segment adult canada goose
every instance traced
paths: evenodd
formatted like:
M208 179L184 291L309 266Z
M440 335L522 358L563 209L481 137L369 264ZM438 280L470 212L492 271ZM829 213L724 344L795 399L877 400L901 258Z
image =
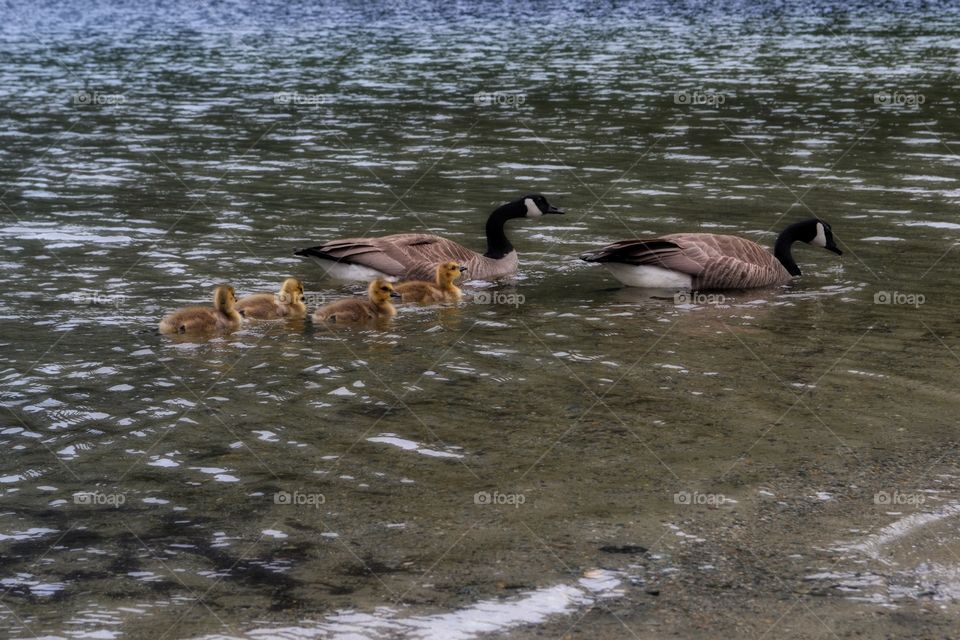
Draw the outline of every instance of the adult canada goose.
M378 277L430 280L438 263L453 260L466 267L473 278L491 280L516 273L518 262L517 253L505 234L504 225L509 220L517 218L538 218L546 214L561 214L565 212L549 204L544 195L532 194L501 206L491 213L486 224L487 251L482 255L451 240L432 234L409 233L365 238L351 238L335 240L316 246L299 250L294 254L315 259L329 275L342 280L367 280Z
M459 302L462 297L462 292L454 283L467 268L452 261L448 261L436 266L436 279L434 283L423 281L405 281L395 285L395 289L401 296L402 302L416 302L422 304L433 304L443 302Z
M228 285L221 285L216 287L214 294L214 307L196 306L186 307L175 311L162 319L159 325L160 332L166 334L178 333L183 334L210 333L237 329L241 324L241 317L235 308L236 298L234 288Z
M377 278L368 285L368 300L361 300L356 298L340 300L318 308L313 315L314 321L342 324L348 324L367 323L382 319L390 318L396 314L396 310L390 301L390 297L399 297L391 283L385 279Z
M295 318L305 317L306 311L303 287L300 281L295 278L286 278L282 284L278 293L259 293L243 297L237 302L236 307L240 314L246 319L270 320L288 317Z
M830 225L820 219L809 219L789 226L780 233L772 254L756 243L736 236L701 233L671 234L656 238L620 241L581 256L584 261L601 263L620 281L629 286L656 288L717 289L744 289L784 284L802 273L792 257L791 248L794 242L802 241L842 255L841 251L835 244Z

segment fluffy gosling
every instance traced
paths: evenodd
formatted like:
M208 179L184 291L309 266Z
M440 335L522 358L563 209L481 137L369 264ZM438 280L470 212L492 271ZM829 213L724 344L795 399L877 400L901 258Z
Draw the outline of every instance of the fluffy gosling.
M467 268L453 261L448 261L438 265L436 269L436 282L432 283L424 281L412 281L402 282L396 285L395 289L400 294L403 302L416 302L422 304L433 304L443 302L459 302L462 297L462 292L454 283Z
M160 332L166 334L188 334L225 332L237 329L241 324L241 317L235 306L237 300L234 288L229 285L221 285L216 287L213 298L213 307L197 306L186 307L175 311L162 319L159 325Z
M392 317L396 314L396 309L390 301L390 297L399 297L391 283L383 278L379 278L372 281L368 287L368 301L355 298L340 300L316 309L313 315L314 322L348 324L367 323Z
M304 302L304 291L301 282L295 278L287 278L283 283L278 293L259 293L243 297L237 302L236 307L240 314L246 319L271 320L286 318L300 318L306 316L306 306Z

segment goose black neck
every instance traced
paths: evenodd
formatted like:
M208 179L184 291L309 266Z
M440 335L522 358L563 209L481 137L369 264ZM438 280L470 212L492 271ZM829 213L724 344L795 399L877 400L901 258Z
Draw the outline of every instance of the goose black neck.
M505 234L504 226L507 221L513 218L522 217L523 213L517 213L515 203L508 203L495 210L489 217L486 224L487 251L483 256L494 259L501 259L515 249Z
M792 253L792 245L799 239L797 234L799 225L795 224L788 227L779 235L774 248L774 254L777 259L792 276L800 276L801 272L793 258Z

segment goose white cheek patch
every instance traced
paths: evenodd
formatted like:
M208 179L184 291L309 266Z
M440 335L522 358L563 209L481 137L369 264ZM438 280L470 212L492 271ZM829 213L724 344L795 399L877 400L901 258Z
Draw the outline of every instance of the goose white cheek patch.
M811 241L811 244L821 247L826 247L826 240L825 231L824 227L822 223L817 223L816 227L817 229L817 234L815 238Z
M524 200L527 210L526 217L531 218L535 218L540 217L544 214L537 206L531 198L525 198Z

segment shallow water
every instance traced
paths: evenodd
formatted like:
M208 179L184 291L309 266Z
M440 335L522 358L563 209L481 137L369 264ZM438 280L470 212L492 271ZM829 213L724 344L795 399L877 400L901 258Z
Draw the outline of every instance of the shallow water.
M0 495L1 618L11 637L379 636L473 637L484 631L567 630L602 601L626 602L656 589L671 604L715 573L738 585L771 573L789 585L835 580L831 606L911 607L930 599L950 609L960 593L960 565L948 546L958 502L954 441L958 380L956 245L958 240L957 10L894 3L879 10L828 3L679 8L656 4L430 8L420 5L177 4L166 10L98 1L75 9L55 4L8 7L0 32L0 237L2 384ZM510 222L508 233L521 255L521 272L512 283L467 282L466 292L493 291L500 303L405 309L385 330L327 330L303 321L258 324L210 341L168 339L154 330L165 310L206 300L213 285L228 280L242 293L274 289L288 274L303 279L312 305L354 292L292 255L295 249L329 238L430 229L482 250L484 217L497 205L531 191L543 192L568 215ZM578 261L579 252L619 238L687 230L736 233L770 246L785 223L815 215L831 221L845 256L797 247L803 277L786 288L689 299L622 288L602 270ZM939 514L916 554L862 547L914 512ZM636 605L596 634L638 629L659 611ZM725 536L743 522L758 536L740 540L759 568L743 568ZM898 570L860 581L864 563L897 562ZM887 508L874 495L893 492L929 498ZM759 536L768 516L793 523ZM923 589L897 588L932 574Z

